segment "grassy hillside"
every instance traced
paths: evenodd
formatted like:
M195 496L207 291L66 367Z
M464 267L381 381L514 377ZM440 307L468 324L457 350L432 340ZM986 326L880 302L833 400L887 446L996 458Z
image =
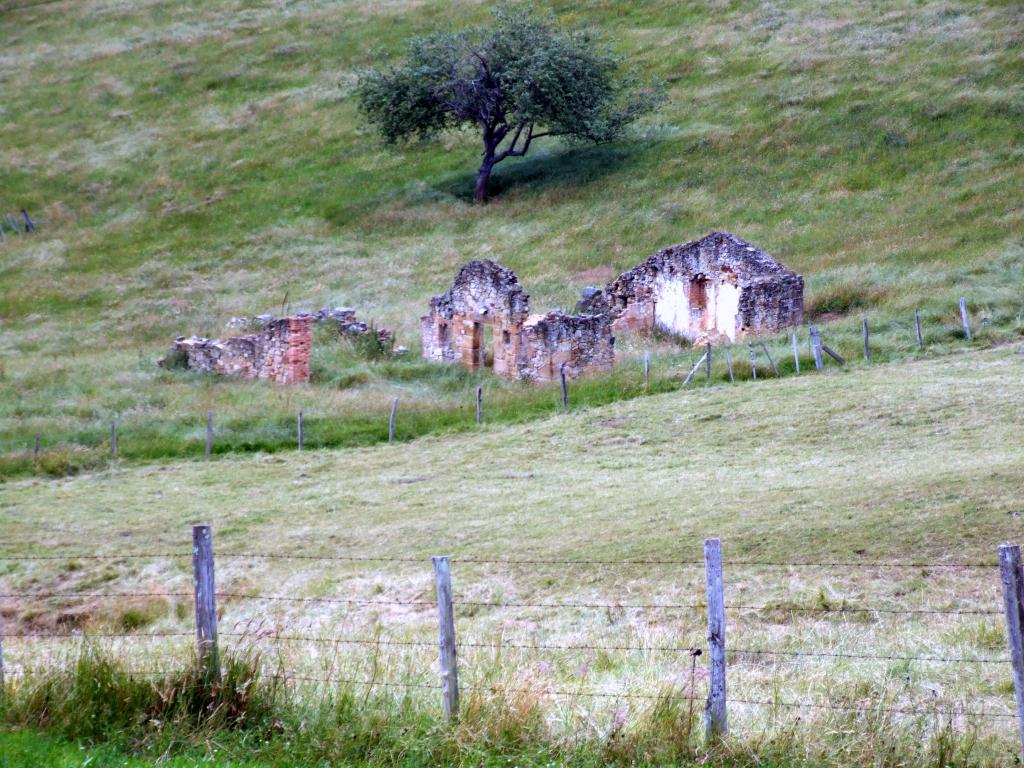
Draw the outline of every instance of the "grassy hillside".
M296 406L334 424L310 433L321 444L357 444L379 440L389 398L401 396L409 409L430 409L426 432L464 420L477 378L416 363L371 364L340 349L323 349L314 385L290 390L157 371L153 363L178 334L218 335L231 316L344 304L390 328L417 354L416 322L429 296L444 289L462 261L495 257L518 272L537 310L572 304L581 286L602 281L665 245L723 228L750 239L807 277L809 314L833 321L830 339L852 334L861 312L870 313L882 358L912 351L909 317L918 306L939 343L954 337L956 298L966 294L985 343L1022 331L1024 260L1021 230L1024 21L1013 3L934 2L860 3L549 3L563 23L595 26L643 71L668 81L670 102L619 145L575 150L540 143L531 158L499 166L495 202L478 208L468 202L478 149L468 133L400 151L385 150L357 117L351 94L359 67L389 61L411 34L484 21L488 6L473 2L127 2L83 0L0 10L0 218L25 206L40 226L36 236L10 235L0 250L0 451L9 453L5 472L27 471L21 455L39 431L55 472L100 460L54 446L99 443L115 417L122 423L124 453L138 457L180 455L200 449L203 413L212 408L229 433L222 447L274 449L287 443ZM519 419L548 409L555 393L488 381L489 395ZM615 379L594 385L605 401L623 392ZM624 360L637 352L640 342L621 339ZM687 362L665 346L666 367Z
M7 599L6 632L127 632L141 637L96 640L132 668L151 669L186 657L190 639L141 635L190 631L190 523L205 522L214 526L218 587L224 593L312 598L314 603L222 597L221 630L229 647L260 647L269 666L313 676L433 685L436 634L430 554L452 554L462 682L467 688L467 721L456 737L466 761L506 727L528 745L542 744L563 756L580 740L629 761L603 741L618 718L628 734L648 733L652 708L617 694L653 694L670 686L694 693L698 713L706 679L703 658L691 673L689 657L656 649L704 645L701 540L714 534L724 539L730 648L836 654L812 658L731 654L730 697L769 705L732 705L733 749L748 766L777 753L780 765L867 765L891 748L907 765L942 764L936 755L961 755L949 764L1003 766L1014 748L1013 719L944 718L891 716L883 708L1013 712L1012 688L1006 663L944 663L934 658L1002 659L1007 654L995 568L766 567L739 561L842 563L993 563L997 542L1021 537L1020 377L1024 360L1017 349L1004 349L832 375L659 395L525 424L374 448L127 468L62 480L23 480L7 483L0 508L6 554L54 556L43 560L0 559L1 591L181 593L180 597L68 597ZM404 724L438 717L436 691L376 688L369 714L382 710ZM56 640L8 638L4 649L9 669L62 661L77 645ZM681 561L678 565L564 566L535 560ZM868 707L865 713L776 707L775 701ZM522 644L603 646L605 650L530 649ZM387 736L387 749L427 737L415 727L413 736ZM611 695L597 700L547 692L596 690ZM607 609L541 607L549 603L609 604ZM967 615L886 613L890 610L968 611ZM384 558L380 563L314 559L352 556ZM259 554L296 555L311 559L267 559ZM867 613L814 612L863 607ZM661 611L650 604L696 606ZM506 701L509 719L494 716Z

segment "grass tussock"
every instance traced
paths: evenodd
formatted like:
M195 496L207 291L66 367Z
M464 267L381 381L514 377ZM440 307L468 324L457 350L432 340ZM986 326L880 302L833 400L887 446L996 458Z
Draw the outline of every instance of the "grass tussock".
M971 729L890 716L883 706L860 713L833 713L807 724L781 715L753 733L735 734L710 747L702 744L700 702L671 691L640 705L629 701L610 702L612 717L598 727L594 702L580 699L558 708L540 685L495 686L468 695L457 723L448 726L439 720L435 703L409 691L359 690L344 684L316 688L266 672L268 660L253 652L224 654L222 681L211 684L193 662L160 672L132 672L120 659L95 645L87 645L65 668L25 673L7 682L0 701L0 721L10 729L43 729L64 739L107 744L144 756L207 753L207 760L258 759L261 765L338 762L385 766L439 764L482 765L500 756L527 765L556 763L575 766L626 765L817 766L888 765L910 768L957 765L984 767L1003 764L991 741Z
M119 658L94 644L87 644L65 667L40 673L31 673L10 683L0 707L4 721L14 726L46 729L69 738L102 741L122 733L135 745L156 742L161 736L194 737L222 730L269 729L280 700L281 686L276 678L263 676L259 653L233 654L224 656L220 681L212 685L194 663L173 671L155 673L134 671Z

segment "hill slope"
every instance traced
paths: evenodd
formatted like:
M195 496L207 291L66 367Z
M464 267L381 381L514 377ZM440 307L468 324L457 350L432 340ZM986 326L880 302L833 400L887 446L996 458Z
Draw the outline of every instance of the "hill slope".
M570 151L552 143L497 171L498 197L486 208L468 204L477 147L470 134L396 152L383 149L357 117L351 94L358 68L397 56L409 34L486 20L488 10L476 2L126 2L90 0L39 4L2 12L4 47L0 55L0 217L28 208L40 231L0 242L0 450L23 450L40 431L45 445L100 442L115 416L154 455L176 454L200 443L202 416L209 408L244 432L257 423L275 435L290 424L299 400L314 414L352 417L383 412L390 397L451 407L468 401L477 379L408 365L382 367L328 353L318 366L318 384L295 393L156 372L154 362L174 336L185 333L219 334L230 316L343 303L399 333L399 342L416 346L416 319L466 259L496 257L517 272L539 308L571 305L580 287L628 267L660 247L718 229L737 232L806 276L811 314L871 311L881 354L909 349L908 317L920 306L930 327L953 323L956 296L968 295L973 314L998 336L1021 330L1024 69L1019 48L1024 22L1012 3L817 3L621 4L604 2L548 4L563 22L594 25L641 69L668 81L670 102L620 145ZM272 445L274 439L244 433L238 444Z

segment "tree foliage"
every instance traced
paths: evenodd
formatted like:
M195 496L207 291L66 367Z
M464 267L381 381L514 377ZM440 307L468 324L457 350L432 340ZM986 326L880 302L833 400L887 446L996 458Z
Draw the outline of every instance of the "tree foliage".
M658 83L641 83L635 76L621 71L623 59L595 41L586 30L563 30L551 16L541 16L522 6L504 5L495 10L492 26L411 38L404 63L389 68L368 70L359 77L358 96L361 110L389 143L428 139L445 130L472 127L479 131L484 148L474 195L476 201L486 200L488 179L494 165L510 157L525 157L535 139L557 135L571 141L607 142L621 136L625 127L639 116L655 108L662 97Z

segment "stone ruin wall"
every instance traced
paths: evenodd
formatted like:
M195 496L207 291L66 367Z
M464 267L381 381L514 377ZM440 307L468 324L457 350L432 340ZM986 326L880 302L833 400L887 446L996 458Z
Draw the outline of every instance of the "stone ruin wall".
M658 329L696 341L725 337L734 342L750 334L771 333L802 322L803 302L803 279L755 247L728 233L715 232L700 240L665 249L620 276L607 287L607 303L614 318L613 329L648 332Z
M308 383L310 376L309 360L312 342L313 316L299 315L270 321L258 333L219 339L209 339L201 337L180 337L173 343L173 350L184 355L189 369L251 379L267 380L282 384Z
M568 315L555 311L542 316L531 317L524 327L523 352L520 376L535 381L551 381L559 379L562 364L569 379L601 371L612 370L615 361L614 340L610 320L607 315Z
M489 260L468 262L460 270L448 292L431 300L430 313L421 319L423 357L436 361L461 363L473 371L486 366L490 354L495 375L545 382L557 378L564 362L567 376L573 377L594 371L610 369L614 362L614 342L608 320L605 316L570 315L555 311L542 316L530 316L528 297L512 271ZM494 339L488 347L486 340L488 326Z

